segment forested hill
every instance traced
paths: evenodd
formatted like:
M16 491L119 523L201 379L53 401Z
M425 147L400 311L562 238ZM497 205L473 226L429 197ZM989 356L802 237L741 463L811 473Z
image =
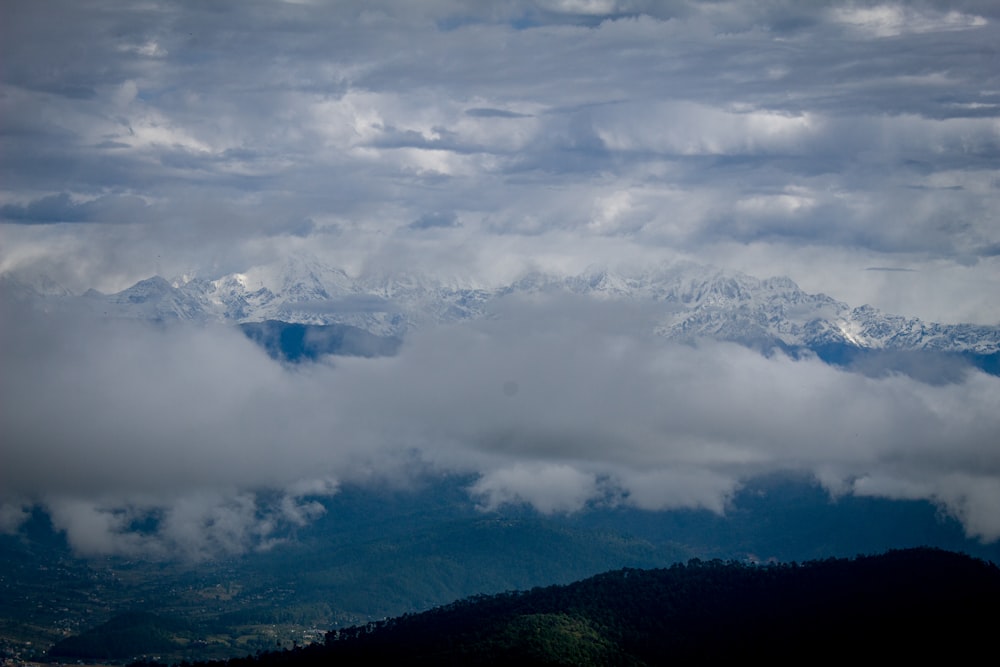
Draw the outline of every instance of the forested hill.
M471 598L430 611L329 633L325 644L220 663L233 667L303 666L318 664L468 665L508 664L531 665L603 665L684 664L756 657L784 663L866 658L936 658L961 663L991 654L1000 622L1000 568L957 553L915 548L874 556L766 566L695 560L666 569L613 571L565 586L555 586L523 592Z

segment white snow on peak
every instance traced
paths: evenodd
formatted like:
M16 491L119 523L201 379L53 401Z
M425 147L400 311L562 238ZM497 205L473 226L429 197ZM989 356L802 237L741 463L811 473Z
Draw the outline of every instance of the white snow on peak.
M759 278L687 262L613 270L595 265L576 275L533 272L505 285L485 286L460 276L442 277L415 272L371 270L357 277L304 253L207 280L187 276L171 283L154 276L118 293L87 297L103 299L106 312L113 316L149 319L185 319L247 322L271 319L312 324L349 324L379 335L401 336L418 327L490 316L497 301L511 295L532 295L540 300L555 298L562 292L603 301L626 301L636 305L648 304L654 316L653 332L666 337L687 340L707 337L765 347L775 345L798 347L841 345L868 348L957 350L991 353L1000 351L1000 327L928 324L912 318L887 315L870 306L851 307L822 294L808 294L786 277ZM76 297L38 296L51 299Z
M862 328L858 322L840 318L835 321L837 328L847 341L856 346L861 347L874 347L865 338L862 332Z

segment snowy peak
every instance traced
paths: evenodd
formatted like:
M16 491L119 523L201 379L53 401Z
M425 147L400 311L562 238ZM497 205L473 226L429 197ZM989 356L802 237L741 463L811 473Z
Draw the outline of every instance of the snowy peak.
M131 310L147 319L164 320L178 319L183 320L197 319L203 316L204 302L196 295L174 287L162 277L155 276L141 281L121 292L106 297L108 304L113 307L117 306L116 311Z
M98 301L110 316L162 320L217 320L241 323L274 320L290 323L353 326L379 336L402 336L416 328L489 316L498 300L518 294L546 298L568 293L589 298L651 304L659 315L653 331L661 336L678 340L717 339L768 349L775 347L816 349L843 346L860 349L927 350L989 354L1000 352L1000 328L971 325L942 325L883 313L870 306L851 307L822 294L808 294L785 276L762 279L693 264L674 264L626 274L598 267L570 276L534 272L506 285L485 287L453 280L446 283L429 275L377 273L355 278L312 257L294 257L277 264L207 279L195 278L172 283L156 275L108 297L95 292L86 297L91 302Z

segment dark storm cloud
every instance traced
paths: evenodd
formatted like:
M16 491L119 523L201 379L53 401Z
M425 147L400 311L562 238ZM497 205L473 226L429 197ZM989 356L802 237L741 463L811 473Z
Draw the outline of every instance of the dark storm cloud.
M55 195L51 195L32 202L24 206L6 205L0 208L0 215L9 220L31 223L64 222L87 221L90 217L81 205L73 203L69 195L65 193Z
M141 221L147 211L147 205L141 198L133 196L103 196L89 201L75 202L66 192L40 198L23 205L8 204L0 207L0 218L23 224L36 224L70 222L105 222L109 221L126 222Z
M445 228L459 226L457 215L453 212L435 212L425 214L410 224L409 228L417 230L435 228Z

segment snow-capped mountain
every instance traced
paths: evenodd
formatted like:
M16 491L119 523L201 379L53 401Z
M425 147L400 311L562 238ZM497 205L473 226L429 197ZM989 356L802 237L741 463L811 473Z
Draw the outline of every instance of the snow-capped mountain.
M162 320L200 320L242 323L275 320L291 323L349 325L377 335L400 337L419 327L489 316L502 298L540 298L565 292L579 297L650 305L655 315L651 330L662 337L687 341L703 338L737 342L759 348L826 349L839 346L873 350L927 350L987 355L1000 353L1000 327L926 323L918 319L885 314L870 306L853 307L822 294L808 294L784 276L761 279L695 264L677 264L631 273L596 269L568 276L532 272L506 285L485 285L413 274L371 274L354 278L313 258L296 257L279 264L213 278L146 279L116 294L106 295L91 291L81 297L53 296L49 285L47 299L82 299L110 316Z

